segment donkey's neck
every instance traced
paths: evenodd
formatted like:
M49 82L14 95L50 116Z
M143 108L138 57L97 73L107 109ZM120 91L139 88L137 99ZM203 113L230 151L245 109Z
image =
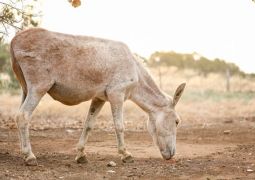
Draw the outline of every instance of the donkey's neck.
M160 107L166 106L169 104L169 100L167 96L161 91L145 68L139 63L138 64L137 63L138 67L139 80L137 86L133 89L131 99L134 102L139 106L145 111L149 113L155 111Z

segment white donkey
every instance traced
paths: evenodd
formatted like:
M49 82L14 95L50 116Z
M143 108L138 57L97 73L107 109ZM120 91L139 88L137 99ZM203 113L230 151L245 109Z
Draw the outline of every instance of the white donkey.
M119 42L91 37L69 35L53 32L38 28L35 28L19 32L12 40L10 49L12 57L12 64L13 70L22 87L23 93L22 102L18 113L15 118L18 127L21 145L21 150L25 157L25 161L27 165L37 165L36 158L31 149L29 137L29 123L32 113L43 96L47 93L54 99L68 105L75 105L85 101L92 100L82 133L77 146L78 153L75 160L79 163L83 163L87 161L86 154L84 150L88 137L89 132L93 127L96 117L106 101L110 102L117 139L118 151L122 156L122 162L129 162L133 161L132 155L126 149L124 141L123 108L123 104L126 99L130 99L141 107L149 115L148 126L148 130L159 149L164 159L169 159L175 154L176 144L176 128L179 121L179 117L175 111L175 107L183 92L185 84L181 84L177 89L173 98L163 93L157 86L150 75L146 70L136 59L125 44Z

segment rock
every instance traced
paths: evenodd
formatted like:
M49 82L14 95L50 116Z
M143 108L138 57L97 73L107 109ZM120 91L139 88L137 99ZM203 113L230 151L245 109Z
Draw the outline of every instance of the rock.
M114 173L116 172L112 170L108 170L107 173Z
M109 167L115 167L117 165L114 161L110 161L107 165Z
M74 132L75 131L71 129L67 129L66 132L70 134Z
M247 172L253 172L253 170L251 169L247 169Z
M233 131L229 130L226 130L222 133L227 134L229 134Z

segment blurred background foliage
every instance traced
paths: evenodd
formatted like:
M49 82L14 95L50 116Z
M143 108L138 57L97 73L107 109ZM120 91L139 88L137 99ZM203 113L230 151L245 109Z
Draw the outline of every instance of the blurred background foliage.
M37 27L40 23L40 21L42 17L41 6L42 0L0 0L0 40L3 41L7 39L8 41L8 37L21 30L31 27ZM69 3L75 8L80 6L82 1L78 0L68 0Z
M40 0L1 0L0 3L0 35L1 41L8 41L11 35L12 37L16 32L29 27L35 27L39 25L41 17L40 4Z
M12 70L11 63L10 59L9 46L10 45L1 43L0 46L0 89L12 89L10 90L18 89L19 87L18 81L16 79L14 74Z
M151 55L148 61L149 65L152 66L174 66L178 68L179 69L192 69L196 71L201 75L206 76L210 73L218 73L225 74L228 69L232 75L237 75L244 76L249 75L241 71L238 66L233 63L227 63L226 61L219 59L210 60L207 58L196 53L186 54L178 53L171 51L169 52L156 52Z
M227 62L227 61L220 59L215 59L211 60L195 52L193 53L179 53L172 51L159 51L153 53L148 59L141 57L148 66L156 77L155 79L158 83L160 87L169 85L165 85L162 79L166 79L168 75L175 76L178 70L179 77L183 76L184 81L190 81L190 78L194 80L200 77L196 82L210 82L210 80L215 81L215 86L218 85L216 80L220 78L225 82L226 82L224 90L229 91L231 83L230 79L235 80L239 90L244 89L243 85L252 84L255 78L255 74L249 74L242 71L236 64ZM9 46L10 38L14 36L14 34L23 29L39 26L42 17L40 7L41 0L0 0L0 39L1 37L0 46L0 89L18 89L19 85L12 71L10 60ZM68 0L71 6L76 7L81 5L81 0ZM216 77L210 74L215 74L218 76L215 80L211 77ZM173 71L173 66L176 70ZM234 88L231 89L235 92Z

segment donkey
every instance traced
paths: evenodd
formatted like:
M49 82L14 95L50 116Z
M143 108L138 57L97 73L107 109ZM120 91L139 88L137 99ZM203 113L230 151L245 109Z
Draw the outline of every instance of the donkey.
M19 33L12 39L10 48L13 70L22 88L22 100L21 105L15 119L18 128L21 146L21 152L23 153L26 165L37 165L37 161L35 156L32 151L29 136L29 124L32 113L43 96L47 93L54 99L66 105L75 105L85 101L91 100L91 104L87 116L77 147L77 155L75 159L77 163L83 163L87 162L87 157L84 149L90 132L93 128L96 117L106 101L110 103L114 123L116 132L118 152L121 156L122 162L132 162L133 158L130 152L127 151L124 141L123 108L123 104L125 100L129 99L135 103L148 113L149 118L148 123L148 130L151 135L154 142L158 147L164 159L169 159L174 156L176 148L176 128L181 118L176 114L175 107L181 96L185 87L185 83L181 84L177 89L173 97L168 96L160 90L150 75L125 44L115 41L85 36L76 36L53 32L39 28L32 28Z

